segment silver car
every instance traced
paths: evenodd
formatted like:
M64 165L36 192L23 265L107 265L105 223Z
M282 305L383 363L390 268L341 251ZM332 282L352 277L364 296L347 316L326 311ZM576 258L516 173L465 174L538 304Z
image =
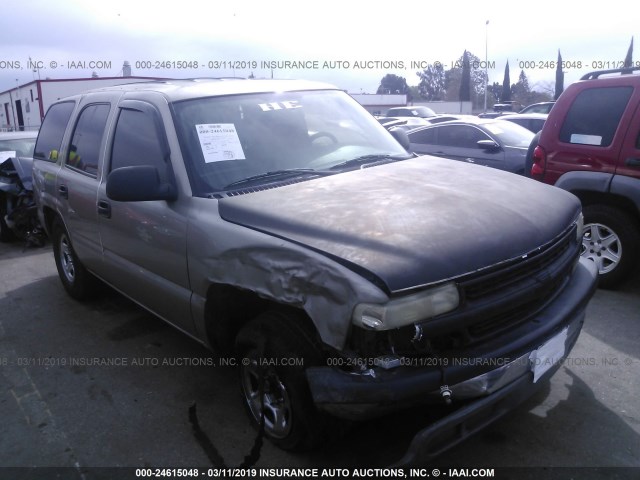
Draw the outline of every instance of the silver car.
M411 150L417 154L430 155L491 167L519 174L524 174L527 150L535 134L525 128L510 122L494 119L479 119L472 116L470 119L445 122L413 130L408 133Z

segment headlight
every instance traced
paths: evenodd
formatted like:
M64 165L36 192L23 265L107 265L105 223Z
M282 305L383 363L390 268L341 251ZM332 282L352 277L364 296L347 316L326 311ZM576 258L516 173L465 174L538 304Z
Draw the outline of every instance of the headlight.
M364 303L356 305L352 318L353 323L366 329L381 330L387 330L405 326L420 321L451 311L458 307L460 299L458 289L454 283L448 283L441 286L410 295L391 300L384 305Z

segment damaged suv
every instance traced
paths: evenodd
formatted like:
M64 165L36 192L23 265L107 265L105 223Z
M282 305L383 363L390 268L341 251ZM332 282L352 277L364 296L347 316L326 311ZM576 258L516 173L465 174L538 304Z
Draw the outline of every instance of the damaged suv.
M418 434L401 463L421 462L489 423L532 394L554 371L576 342L598 274L592 262L579 259L583 220L579 201L567 192L501 171L426 156L414 157L366 111L344 92L329 85L299 81L239 80L174 80L109 87L61 100L49 108L36 145L33 177L40 218L52 239L55 260L63 287L77 300L89 297L100 279L213 350L237 355L243 398L251 418L278 447L295 450L313 447L325 437L333 417L362 420L412 405L450 404L450 413Z

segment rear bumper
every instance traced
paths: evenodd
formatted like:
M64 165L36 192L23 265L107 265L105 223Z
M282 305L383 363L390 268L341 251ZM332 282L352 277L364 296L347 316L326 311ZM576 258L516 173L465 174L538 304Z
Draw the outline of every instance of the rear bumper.
M420 369L404 367L387 370L376 368L357 374L349 373L328 367L310 368L307 373L313 398L319 408L344 418L367 418L411 405L441 402L440 387L444 384L443 379L449 379L453 403L462 406L429 426L416 435L409 450L399 464L409 464L426 461L488 425L531 396L562 364L576 342L583 325L586 307L597 286L597 270L592 262L581 259L571 279L562 292L541 314L545 325L553 325L553 329L542 334L524 348L514 348L507 363L487 368L478 375L478 365L451 365L441 368Z

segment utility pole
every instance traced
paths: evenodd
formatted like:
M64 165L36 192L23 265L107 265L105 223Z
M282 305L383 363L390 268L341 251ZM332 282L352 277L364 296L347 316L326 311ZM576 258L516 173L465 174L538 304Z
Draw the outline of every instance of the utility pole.
M488 74L488 28L489 20L486 20L485 27L485 71L484 106L484 112L488 111L487 110L487 106Z

